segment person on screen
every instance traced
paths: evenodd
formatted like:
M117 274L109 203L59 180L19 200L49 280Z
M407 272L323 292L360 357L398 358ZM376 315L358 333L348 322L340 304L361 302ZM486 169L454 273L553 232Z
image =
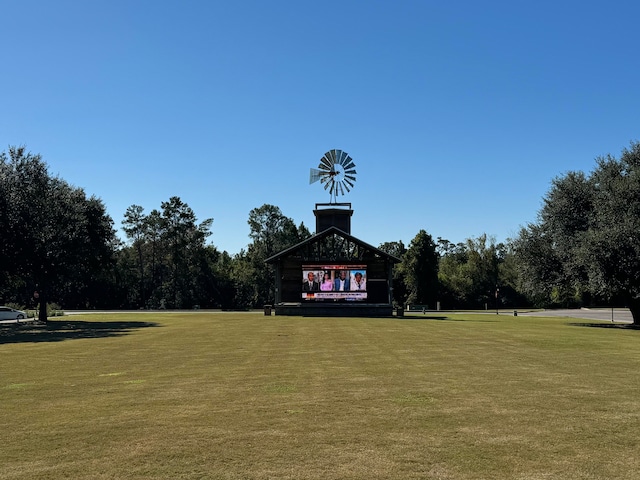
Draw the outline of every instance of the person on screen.
M366 285L365 281L361 272L356 272L354 276L354 281L352 285L351 286L351 290L354 291L362 291L366 290Z
M350 287L350 280L347 275L347 270L340 270L339 277L335 279L334 284L334 291L348 291Z
M318 291L319 289L319 283L315 280L315 276L313 272L308 272L308 274L307 278L303 283L303 291Z
M331 276L329 272L325 272L323 278L323 280L319 288L323 291L332 291L333 289L333 281L331 280Z

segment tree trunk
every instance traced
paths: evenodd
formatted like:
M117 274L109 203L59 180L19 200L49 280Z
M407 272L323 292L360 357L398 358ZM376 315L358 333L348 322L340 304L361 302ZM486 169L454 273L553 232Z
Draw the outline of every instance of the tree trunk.
M640 299L631 299L628 303L629 308L633 319L633 323L635 327L640 325Z
M39 309L38 318L39 322L46 323L48 319L47 318L47 300L46 295L44 290L40 290L39 295Z

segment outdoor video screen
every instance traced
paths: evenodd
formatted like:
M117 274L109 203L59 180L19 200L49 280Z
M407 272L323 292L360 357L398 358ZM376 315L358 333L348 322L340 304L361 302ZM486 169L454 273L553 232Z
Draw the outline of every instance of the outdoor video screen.
M366 265L312 264L302 266L302 299L308 301L363 301L367 299L366 283L367 279Z

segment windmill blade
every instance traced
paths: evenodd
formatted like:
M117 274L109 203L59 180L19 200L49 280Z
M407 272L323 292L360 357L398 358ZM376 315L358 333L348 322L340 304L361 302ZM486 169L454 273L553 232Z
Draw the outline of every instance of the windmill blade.
M341 195L344 195L345 194L344 191L342 182L338 184L340 191Z
M327 188L334 182L330 181L326 181L324 185L324 189L327 190Z
M310 178L309 182L310 184L314 183L318 181L322 178L323 174L320 170L312 168L310 170Z
M349 158L350 161L348 162L344 162L347 164L343 165L343 166L345 170L348 169L355 167L355 163Z
M354 182L354 184L356 180L355 176L346 174L344 176L345 179L348 179Z
M336 162L340 164L340 165L344 165L345 158L349 156L348 155L346 152L339 150L338 149L337 154Z
M346 189L347 193L350 192L350 189L348 184L349 182L345 180L344 188ZM353 187L353 184L351 184L351 187Z
M346 174L355 175L357 173L355 169L348 169L350 170L345 170L344 173Z
M318 168L325 170L331 170L333 163L327 158L327 154L324 154L326 155L322 157L318 166Z
M337 150L333 149L329 151L324 155L329 159L329 160L332 164L335 163L336 163L336 154Z
M345 177L344 179L343 179L346 184L347 184L352 188L354 187L354 183L350 181L350 180ZM355 179L353 179L354 181L355 183Z

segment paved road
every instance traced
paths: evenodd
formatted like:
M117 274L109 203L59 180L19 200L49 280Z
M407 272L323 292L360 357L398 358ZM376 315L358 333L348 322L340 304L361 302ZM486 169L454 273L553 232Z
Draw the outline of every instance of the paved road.
M29 323L33 322L34 319L32 318L27 318L29 319L15 320L0 320L0 324L8 324L25 323Z
M620 308L610 309L602 308L590 309L585 308L581 309L569 309L547 310L535 312L518 312L518 316L553 316L585 319L605 321L610 321L624 323L632 323L632 315L628 309Z
M607 321L612 321L618 323L632 323L632 317L630 311L624 308L608 309L604 308L600 309L584 309L567 309L547 310L531 312L525 311L518 311L518 316L539 316L577 318L590 320ZM65 311L65 315L73 315L103 313L101 314L114 313L137 313L141 312L148 313L152 311L147 310L143 311L139 310L121 311ZM200 312L215 313L223 313L227 314L236 312L232 312L217 310L196 310L168 311L164 310L163 313L196 313ZM500 310L500 315L513 315L513 311ZM0 324L11 323L18 323L14 320L8 320L4 321L0 321ZM262 314L263 310L258 309L250 311L251 313ZM20 321L22 323L33 322L33 318ZM455 313L469 313L461 311ZM486 311L487 315L493 312ZM433 311L428 312L433 314Z

